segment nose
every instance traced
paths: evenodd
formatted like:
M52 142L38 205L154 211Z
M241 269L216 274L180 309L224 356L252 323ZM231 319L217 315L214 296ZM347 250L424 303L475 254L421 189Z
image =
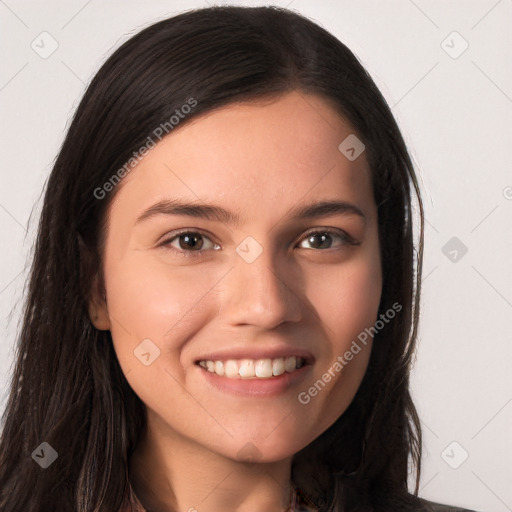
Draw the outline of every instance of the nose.
M264 249L262 253L253 261L249 263L237 254L235 259L234 266L226 277L220 298L221 303L219 313L224 316L224 320L231 325L240 325L244 324L253 325L266 329L271 329L285 322L298 322L302 317L302 313L300 292L296 289L300 282L293 273L293 269L283 261L277 263L272 251Z

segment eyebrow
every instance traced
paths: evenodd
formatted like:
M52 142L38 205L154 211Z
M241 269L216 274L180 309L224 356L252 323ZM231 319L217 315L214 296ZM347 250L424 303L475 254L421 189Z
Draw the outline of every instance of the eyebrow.
M184 201L177 199L166 199L156 203L144 211L137 219L135 224L138 224L154 216L162 214L169 215L178 215L205 219L211 221L215 221L236 226L241 225L241 218L238 214L225 209L217 205ZM325 200L322 201L296 207L287 212L284 219L291 220L302 220L335 215L355 215L360 216L366 223L366 218L362 210L355 205L348 202L336 200Z

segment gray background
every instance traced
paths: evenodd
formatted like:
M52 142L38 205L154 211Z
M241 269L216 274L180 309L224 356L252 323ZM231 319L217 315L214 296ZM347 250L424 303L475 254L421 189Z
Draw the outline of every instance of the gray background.
M449 1L445 0L328 1L284 0L273 4L292 8L316 20L355 52L381 89L398 120L421 179L427 219L420 342L412 378L412 391L424 427L424 454L420 496L487 512L512 511L512 375L509 370L512 353L512 273L510 265L512 250L512 70L512 0ZM2 240L0 263L0 408L4 410L29 254L39 214L41 190L85 86L109 54L136 31L157 20L194 7L208 6L208 1L52 1L36 2L0 0L0 49L0 114L2 119L0 189L0 225ZM240 5L260 5L260 2L234 2ZM50 56L52 45L59 45Z

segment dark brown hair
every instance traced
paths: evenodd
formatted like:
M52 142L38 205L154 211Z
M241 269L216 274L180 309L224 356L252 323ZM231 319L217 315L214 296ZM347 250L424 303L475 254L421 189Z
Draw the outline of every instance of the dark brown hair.
M156 129L192 98L198 102L181 124L229 103L274 96L293 90L322 96L346 119L366 146L365 155L371 169L374 197L377 205L383 276L383 287L379 315L398 303L402 312L375 336L368 368L357 394L345 413L323 434L293 457L292 479L302 496L323 511L382 511L423 510L418 496L421 454L421 428L409 391L409 373L414 353L418 319L423 243L423 210L413 166L400 131L383 96L353 53L326 30L295 12L274 7L214 7L186 12L146 27L115 51L96 74L78 107L47 182L11 384L0 443L0 508L2 512L118 511L128 488L128 461L145 421L145 407L126 381L114 351L110 332L95 330L87 311L94 276L101 276L108 207L119 186L98 199L97 189L110 180ZM58 452L58 459L45 470L33 461L32 453L44 440ZM412 220L412 191L418 200L419 226L416 254ZM407 481L409 462L417 468L415 494L408 493Z

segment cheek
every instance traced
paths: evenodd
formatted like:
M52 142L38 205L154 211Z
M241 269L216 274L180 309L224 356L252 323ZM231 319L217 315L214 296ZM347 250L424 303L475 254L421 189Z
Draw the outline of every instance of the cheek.
M374 326L377 319L382 289L382 282L379 259L373 257L355 262L352 268L340 280L340 284L332 302L331 306L337 313L331 316L332 327L334 335L332 346L334 350L333 359L340 361L341 355L344 375L341 380L346 386L349 379L356 388L364 376L371 351L372 339L367 333L369 328ZM354 394L356 389L352 389Z
M193 330L205 313L206 302L201 300L212 286L210 279L206 273L201 273L192 283L190 273L180 272L178 268L168 269L157 259L151 259L138 252L133 252L121 260L105 266L106 284L108 295L108 308L111 321L111 330L115 348L122 366L130 369L134 363L134 352L143 340L150 339L162 353L177 355L169 359L179 369L179 350L184 342L193 335Z
M328 328L327 333L332 342L332 347L335 352L341 352L347 344L362 331L375 323L381 298L382 281L378 249L368 252L342 266L334 274L332 269L325 271L325 276L321 273L316 273L314 289L311 285L310 290L317 289L310 297L322 321ZM317 283L326 283L319 287Z
M302 403L307 403L313 416L321 418L317 426L319 434L340 417L351 403L365 374L371 352L372 339L367 330L375 325L381 296L382 283L379 257L374 257L375 252L368 252L368 257L357 258L341 268L335 280L330 273L330 281L324 280L328 285L321 287L311 298L322 321L329 341L328 348L322 355L310 388L304 390L304 394L299 397Z
M133 390L150 410L164 417L168 410L178 409L183 413L177 424L185 424L198 414L197 407L186 390L186 370L180 358L184 347L210 319L211 312L208 308L208 291L215 285L215 277L205 272L201 273L182 272L176 267L171 269L156 258L149 258L141 253L133 252L104 271L110 277L106 283L108 294L108 305L114 349L125 377ZM177 421L167 418L168 423Z
M352 336L356 336L367 327L373 325L376 319L381 296L382 283L379 268L372 265L360 264L355 268L353 273L348 274L343 280L334 300L333 307L336 307L337 315L334 315L335 327L337 331L348 331Z

